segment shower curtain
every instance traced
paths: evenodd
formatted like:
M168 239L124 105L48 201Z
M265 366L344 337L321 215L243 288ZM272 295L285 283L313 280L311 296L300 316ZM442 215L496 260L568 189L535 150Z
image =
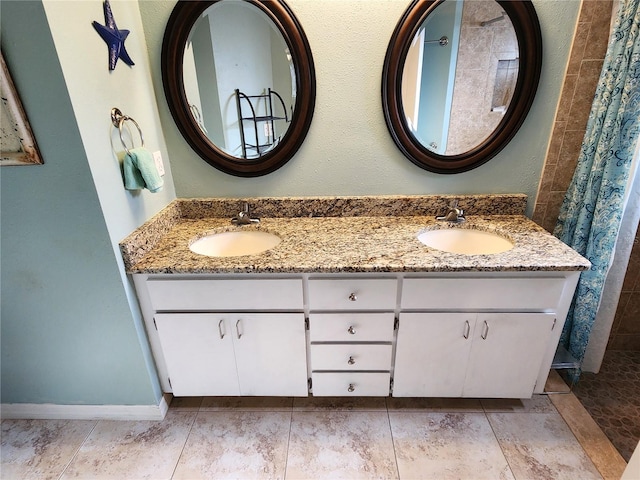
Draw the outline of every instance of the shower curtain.
M576 169L564 199L555 229L554 235L590 260L592 265L589 270L582 272L567 319L561 340L573 356L582 361L597 312L620 226L623 210L624 196L640 128L640 0L620 0L618 13L591 110Z

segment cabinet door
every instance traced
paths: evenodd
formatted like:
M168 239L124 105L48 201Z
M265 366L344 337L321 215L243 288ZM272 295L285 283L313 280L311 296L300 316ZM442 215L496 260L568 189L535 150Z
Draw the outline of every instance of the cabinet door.
M402 397L458 397L462 396L466 369L473 336L476 313L400 313L394 375L393 396Z
M304 314L296 313L260 314L234 314L233 327L233 338L241 395L262 396L308 396L305 327Z
M465 397L524 398L531 397L554 323L555 315L542 313L496 313L478 315L470 358L463 393Z
M240 391L237 376L229 318L213 314L156 314L155 320L174 396L239 395Z

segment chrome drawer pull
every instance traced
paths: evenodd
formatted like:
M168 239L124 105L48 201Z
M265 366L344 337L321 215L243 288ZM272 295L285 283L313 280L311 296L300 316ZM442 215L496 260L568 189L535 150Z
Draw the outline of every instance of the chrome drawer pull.
M221 319L219 322L218 326L219 330L220 339L223 339L225 335L224 328L223 330L224 324L224 319Z
M354 360L353 356L350 356L348 360L348 364L350 365L354 365L355 363L355 358Z
M350 297L348 297L350 301L355 301L357 300L357 296L356 293L352 292L349 296Z
M470 329L470 325L468 320L466 321L465 322L465 327L463 335L464 338L467 339L469 338Z
M240 331L239 325L241 321L241 319L238 319L236 323L236 327L237 337L239 339L241 338L242 334Z
M357 332L356 331L353 326L350 326L347 331L349 331L347 332L353 335Z
M355 387L354 384L349 384L348 391L349 393L350 391L350 393L355 391Z
M484 327L482 335L481 333L481 338L484 340L486 340L489 330L489 326L487 322L488 321L484 321Z

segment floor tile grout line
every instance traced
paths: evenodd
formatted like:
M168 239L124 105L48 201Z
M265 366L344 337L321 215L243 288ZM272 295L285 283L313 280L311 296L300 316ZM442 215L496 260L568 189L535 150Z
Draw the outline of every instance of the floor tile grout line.
M63 477L68 468L76 458L80 450L94 431L98 424L103 420L96 420L93 426L75 451L71 458L64 467L62 471L58 477L59 480ZM74 421L73 419L69 421Z
M189 431L186 436L181 450L179 454L172 472L169 478L172 479L174 478L176 471L188 442L194 426L200 412L200 407L197 412L196 410L194 415L189 428ZM189 412L184 412L187 413Z
M395 438L393 434L393 429L391 424L390 415L388 404L387 397L385 400L385 405L391 438L394 457L395 462L396 466L397 476L398 480L401 480L400 475L400 470L397 456L397 452L396 447Z
M498 445L510 471L514 479L514 480L518 480L513 469L502 443L499 439L496 433L493 425L489 416L486 411L483 412ZM484 411L484 406L483 409Z
M285 462L283 474L283 480L286 480L288 463L289 457L289 450L291 442L291 435L293 419L293 403L292 406L290 413L289 411L289 432L287 440L287 444L285 458Z

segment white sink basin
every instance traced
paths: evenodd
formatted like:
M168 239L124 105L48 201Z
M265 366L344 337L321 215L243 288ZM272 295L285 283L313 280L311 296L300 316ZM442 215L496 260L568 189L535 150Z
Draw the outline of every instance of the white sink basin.
M223 232L211 234L201 238L192 243L189 248L192 252L206 256L217 257L226 257L250 255L261 253L275 247L281 242L281 238L277 235L262 231L252 230L238 231Z
M420 233L417 238L422 243L429 247L439 250L451 253L473 255L501 253L512 249L514 245L511 241L495 233L480 230L456 228L444 228L446 229L427 230Z

